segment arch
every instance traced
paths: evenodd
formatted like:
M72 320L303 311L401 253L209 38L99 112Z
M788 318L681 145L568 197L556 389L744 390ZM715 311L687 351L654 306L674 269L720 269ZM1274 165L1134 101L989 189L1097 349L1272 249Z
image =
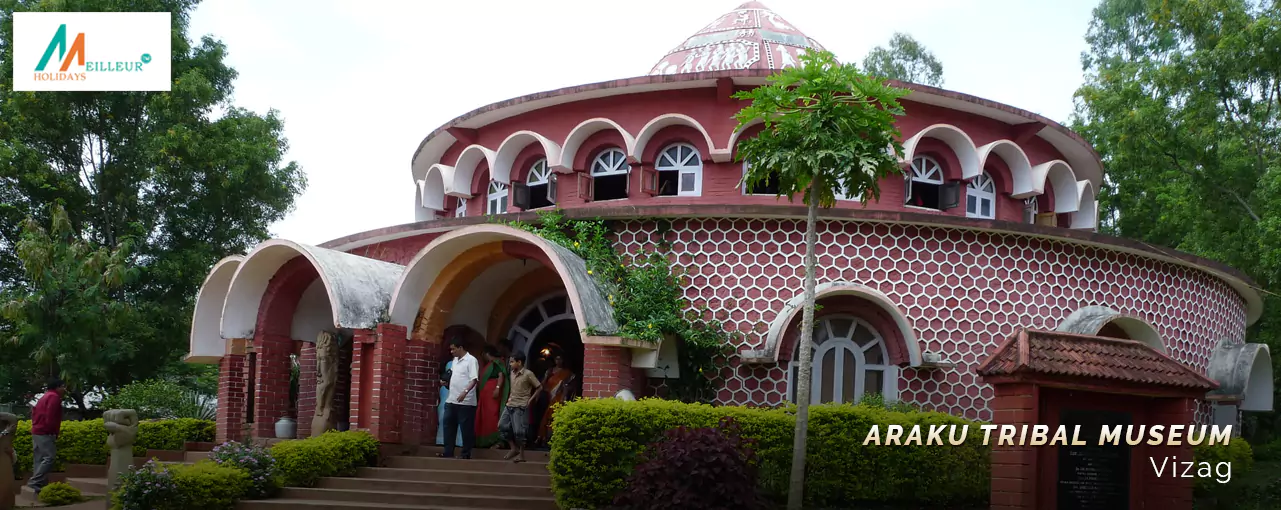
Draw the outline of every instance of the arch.
M432 165L418 183L418 189L419 203L420 207L430 209L436 211L445 211L445 179L440 165Z
M1225 337L1217 344L1212 353L1206 375L1218 383L1219 387L1206 395L1208 400L1237 402L1243 411L1273 411L1273 372L1269 346L1262 344L1237 342Z
M190 331L189 353L185 361L192 363L210 364L215 363L225 354L226 343L220 333L220 325L223 309L233 276L244 259L244 256L234 255L219 260L212 268L204 281L197 294Z
M921 349L910 322L889 297L879 291L863 285L843 281L823 283L816 287L815 300L844 295L859 297L873 304L890 316L903 338L910 366L915 367L922 365ZM743 353L742 357L745 362L756 363L777 363L788 325L804 307L804 294L798 292L796 296L788 301L772 322L767 335L764 349Z
M454 166L452 182L448 189L455 192L462 191L470 195L476 170L483 160L489 169L494 169L495 152L480 145L473 144L467 147L460 153Z
M1054 194L1054 213L1069 213L1076 212L1081 203L1078 194L1077 179L1070 166L1062 160L1053 160L1033 167L1034 194L1043 194L1047 182L1053 186Z
M728 150L721 149L724 154L720 155L706 129L694 119L686 115L675 113L668 113L656 117L647 123L636 137L634 146L630 148L628 154L632 160L638 162L643 160L644 151L655 135L663 129L670 126L681 125L693 128L702 134L709 152L708 156L717 161L716 157L722 157L728 162Z
M270 280L283 265L296 257L302 256L315 268L323 284L331 309L334 328L369 329L381 322L393 290L405 267L351 254L278 239L263 242L248 254L236 270L232 278L222 312L220 335L227 339L253 338L259 309Z
M453 261L463 253L489 245L502 244L500 251L507 248L506 242L515 241L533 253L524 256L537 257L559 275L576 315L576 321L585 341L593 336L614 334L619 329L613 315L613 309L591 275L587 273L585 262L575 254L534 234L516 228L492 224L484 224L467 227L449 232L437 238L417 253L395 284L391 296L388 323L412 327L418 315L420 305L437 280L448 283L462 268Z
M572 172L575 157L582 145L592 134L607 129L612 129L617 131L623 139L625 147L621 147L626 154L632 154L636 145L635 138L617 123L607 118L594 118L582 122L572 129L566 139L560 152L559 163L553 166L554 170L560 173L568 173Z
M1164 354L1169 354L1162 338L1154 326L1140 318L1124 314L1106 306L1086 306L1075 311L1060 323L1055 331L1084 335L1097 336L1110 325L1120 329L1129 339L1142 343Z
M742 134L756 126L764 124L763 120L758 118L748 122L740 128L735 129L729 138L726 146L727 160L725 161L729 161L736 149L736 145ZM892 154L893 149L892 144L890 148ZM720 162L714 159L712 160L714 161Z
M962 179L970 179L980 174L983 168L975 145L970 137L960 129L949 124L935 124L921 130L903 143L904 151L902 162L908 165L913 159L918 145L924 138L933 138L944 142L955 154L960 164Z
M537 132L522 130L511 134L500 144L499 148L495 154L494 163L491 167L491 179L504 183L510 183L513 169L517 158L523 149L533 143L537 143L541 145L544 157L551 161L558 161L560 157L561 147Z
M542 296L522 309L508 329L507 338L514 339L517 333L522 337L519 344L514 343L512 347L530 357L529 349L537 337L548 325L565 320L577 320L573 307L566 307L566 310L553 313L547 311L545 305L553 301L565 301L569 298L565 291L557 291ZM525 317L534 312L539 313L541 317L538 325L530 331L522 327Z
M985 169L988 158L994 153L1004 161L1010 172L1012 181L1011 198L1023 199L1034 195L1033 171L1026 153L1015 143L1009 140L997 140L976 149L980 167Z
M1078 181L1078 193L1080 197L1079 204L1077 211L1072 214L1070 227L1076 229L1094 229L1097 225L1097 210L1098 204L1093 186L1088 180Z

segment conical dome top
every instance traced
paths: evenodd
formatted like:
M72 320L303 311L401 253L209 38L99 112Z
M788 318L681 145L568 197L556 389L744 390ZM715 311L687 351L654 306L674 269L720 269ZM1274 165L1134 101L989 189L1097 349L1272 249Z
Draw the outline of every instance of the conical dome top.
M808 49L824 49L821 45L798 30L760 2L750 1L718 18L665 55L648 74L657 75L740 69L761 69L774 70L796 65L800 53Z

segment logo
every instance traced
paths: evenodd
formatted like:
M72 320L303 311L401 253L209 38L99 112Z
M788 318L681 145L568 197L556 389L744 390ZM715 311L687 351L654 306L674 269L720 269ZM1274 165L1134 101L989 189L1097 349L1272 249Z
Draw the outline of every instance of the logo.
M171 89L171 15L167 13L14 13L14 89L20 91L167 91Z

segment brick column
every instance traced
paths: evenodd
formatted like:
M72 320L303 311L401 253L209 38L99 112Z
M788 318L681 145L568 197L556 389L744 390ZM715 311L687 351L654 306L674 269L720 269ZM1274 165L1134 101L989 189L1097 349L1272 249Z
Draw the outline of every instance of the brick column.
M1036 474L1037 456L1034 446L1004 446L997 444L994 436L991 457L991 485L990 508L994 510L1010 510L1021 509L1032 510L1036 508ZM994 416L993 425L1031 425L1037 423L1037 387L1031 384L997 384L991 406ZM970 433L982 432L975 430Z
M316 380L317 376L316 369L316 348L314 342L302 342L299 357L299 392L297 406L297 437L304 438L311 436L311 422L315 415L316 405Z
M631 365L631 354L629 349L623 347L596 345L589 344L584 346L584 372L582 380L582 392L584 398L610 398L623 389L631 389L635 392L633 385L633 371Z
M438 354L441 344L417 340L408 340L404 347L404 387L402 433L402 443L415 445L435 443L436 433L438 426L436 409L439 404L439 379L442 367Z
M1144 492L1144 503L1150 508L1159 508L1163 510L1193 510L1193 478L1173 477L1156 477L1154 470L1146 469L1143 473L1143 483L1140 487ZM1149 424L1171 425L1176 424L1190 425L1194 423L1197 401L1190 398L1165 398L1155 400L1149 420ZM1180 446L1158 445L1143 445L1147 452L1142 452L1141 456L1159 459L1176 455L1181 461L1191 461L1193 457L1192 447L1182 440ZM1136 448L1132 455L1138 455L1141 450Z
M373 352L374 376L374 386L369 393L373 399L366 408L370 409L369 430L381 443L400 443L402 439L401 419L403 415L405 357L407 328L390 324L379 324L376 328L376 341Z
M246 366L248 357L243 354L225 354L219 362L218 404L216 418L216 441L220 443L232 440L243 440L242 432L245 421L247 395Z
M370 422L372 391L375 385L374 345L376 341L376 333L371 330L355 330L352 342L352 353L349 403L350 401L350 430L368 430Z
M272 334L261 334L255 339L256 371L254 397L255 401L254 418L254 436L258 438L275 438L275 423L281 418L287 416L290 404L289 397L290 379L291 375L290 358L294 348L293 341L287 336Z

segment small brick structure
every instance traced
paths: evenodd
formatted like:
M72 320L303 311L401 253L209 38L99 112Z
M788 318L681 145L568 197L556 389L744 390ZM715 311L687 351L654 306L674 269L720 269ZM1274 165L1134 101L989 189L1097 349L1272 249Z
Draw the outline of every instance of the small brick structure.
M1109 425L1189 425L1195 423L1196 400L1218 384L1173 359L1137 341L1053 332L1019 330L998 347L976 370L984 382L994 385L995 397L991 402L995 425L1047 425L1052 434L1060 425L1073 426L1073 417L1099 417ZM1193 449L1184 442L1179 446L1141 444L1133 447L1115 447L1128 451L1128 464L1119 460L1130 480L1110 487L1128 495L1128 504L1113 500L1109 502L1073 500L1070 481L1062 481L1062 455L1068 447L1052 446L1002 445L992 437L991 509L995 510L1091 508L1099 510L1151 508L1166 510L1190 510L1192 506L1192 479L1169 476L1157 477L1148 460L1175 456L1190 462ZM1097 445L1097 435L1082 433L1080 440ZM1101 483L1117 482L1113 477L1101 476Z

